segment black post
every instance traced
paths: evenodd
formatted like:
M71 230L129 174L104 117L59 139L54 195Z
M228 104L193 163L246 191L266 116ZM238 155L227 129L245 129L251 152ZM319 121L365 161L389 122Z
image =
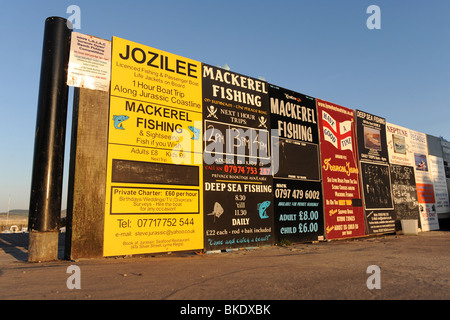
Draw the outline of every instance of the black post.
M59 224L61 211L62 183L63 174L68 94L67 77L70 48L71 29L67 28L67 20L59 17L48 17L45 22L38 104L31 189L29 213L29 225L30 237L28 262L57 260Z

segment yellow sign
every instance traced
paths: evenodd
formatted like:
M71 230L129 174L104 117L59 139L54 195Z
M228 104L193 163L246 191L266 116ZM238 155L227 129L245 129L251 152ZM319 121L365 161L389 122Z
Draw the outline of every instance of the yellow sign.
M203 249L203 238L202 145L202 108L201 63L153 48L115 37L113 37L109 125L107 189L105 213L104 256L109 256Z
M113 187L111 201L111 214L139 214L146 213L157 214L188 213L199 214L199 190L173 189L137 188L133 188Z

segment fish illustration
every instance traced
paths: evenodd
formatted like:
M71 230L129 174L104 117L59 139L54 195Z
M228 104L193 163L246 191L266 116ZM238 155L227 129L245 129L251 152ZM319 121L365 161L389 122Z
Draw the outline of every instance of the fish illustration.
M260 218L263 219L269 218L268 213L267 215L266 209L270 206L271 202L269 201L265 201L261 203L258 203L257 205L257 209L259 213Z
M188 126L189 130L191 130L192 134L193 132L193 137L190 139L194 140L198 140L199 138L199 136L200 130L194 127L190 126Z
M125 130L122 125L122 123L128 119L129 119L129 117L125 115L118 115L120 116L114 115L113 118L114 122L114 126L116 129Z
M222 206L217 202L215 202L213 212L208 214L209 215L213 215L214 217L214 223L217 216L218 219L224 212L224 210Z

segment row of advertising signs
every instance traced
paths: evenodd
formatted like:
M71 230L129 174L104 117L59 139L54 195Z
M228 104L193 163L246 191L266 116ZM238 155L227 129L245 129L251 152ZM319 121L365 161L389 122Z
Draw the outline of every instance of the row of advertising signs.
M399 231L401 219L417 219L422 231L439 229L437 214L450 211L443 157L428 154L427 135L388 123L384 118L361 111L350 109L273 85L261 80L232 72L123 39L114 36L112 46L106 201L105 211L104 256L109 256L177 251L218 250L269 245L285 240L298 242L346 238Z

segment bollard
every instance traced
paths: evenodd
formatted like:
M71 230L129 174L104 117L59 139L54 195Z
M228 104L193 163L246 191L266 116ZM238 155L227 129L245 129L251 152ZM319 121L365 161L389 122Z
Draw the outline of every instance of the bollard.
M62 183L63 174L68 94L67 77L70 46L71 31L67 26L67 20L59 17L48 17L45 22L39 91L32 176L31 187L28 228L30 233L28 258L29 262L58 260L58 245L59 223L61 211Z

